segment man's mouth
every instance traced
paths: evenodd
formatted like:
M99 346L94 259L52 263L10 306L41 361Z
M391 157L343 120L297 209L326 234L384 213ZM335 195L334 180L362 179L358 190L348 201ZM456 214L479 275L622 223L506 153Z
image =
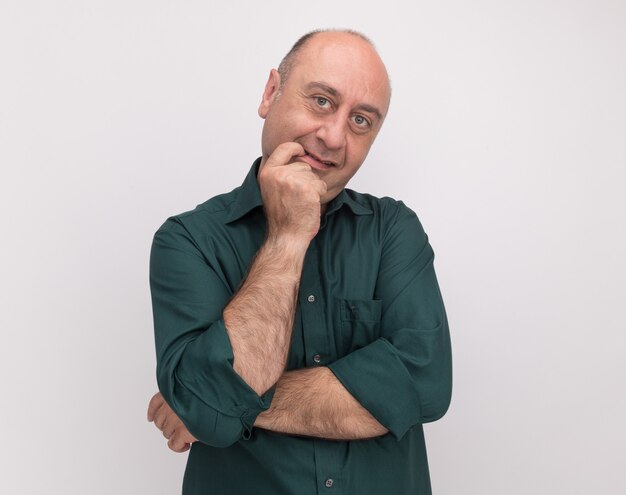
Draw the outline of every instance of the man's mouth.
M303 161L310 165L313 168L320 170L327 170L336 166L335 162L327 160L323 160L322 158L315 155L315 154L311 153L307 150L305 150L305 155L298 157Z

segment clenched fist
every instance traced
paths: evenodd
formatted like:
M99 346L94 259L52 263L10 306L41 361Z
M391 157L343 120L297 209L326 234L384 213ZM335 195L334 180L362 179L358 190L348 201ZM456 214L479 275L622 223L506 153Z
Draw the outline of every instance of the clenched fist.
M300 144L293 142L288 142L280 145L275 149L261 169L258 176L259 184L268 222L268 238L291 237L304 241L309 242L314 238L320 228L321 204L321 197L327 192L327 184L312 171L311 166L297 159L306 153Z
M157 393L150 399L147 415L148 421L154 421L155 426L159 429L168 440L168 447L172 450L179 453L186 452L197 439L190 433L180 419L165 401L161 393Z

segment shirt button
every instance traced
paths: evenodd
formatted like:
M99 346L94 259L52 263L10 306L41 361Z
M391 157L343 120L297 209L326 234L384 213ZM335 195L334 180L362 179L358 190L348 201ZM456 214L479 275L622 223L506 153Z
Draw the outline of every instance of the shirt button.
M313 359L314 363L319 364L321 362L321 358L320 354L315 354L313 357Z
M330 479L326 479L325 484L325 485L327 488L331 488L332 487L334 483L333 479L329 478Z
M310 303L314 303L315 301L315 296L313 295L309 295L307 299L308 302Z

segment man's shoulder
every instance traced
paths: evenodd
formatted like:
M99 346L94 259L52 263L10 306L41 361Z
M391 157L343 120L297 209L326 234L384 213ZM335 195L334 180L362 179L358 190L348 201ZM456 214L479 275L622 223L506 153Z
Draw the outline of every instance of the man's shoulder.
M370 222L374 228L378 228L384 239L397 233L404 235L410 232L416 234L421 238L427 238L420 220L415 212L401 200L386 196L380 197L371 194L359 192L345 188L346 202L359 206L352 206L353 211L358 210L363 212L367 212L360 217L366 222Z
M173 224L178 224L178 228L184 227L191 233L195 231L202 233L219 231L229 223L244 217L262 205L261 196L256 178L260 164L261 158L259 157L254 162L248 172L242 184L228 192L217 195L199 204L193 209L169 217L160 229L166 228Z
M159 228L159 231L179 228L183 227L187 230L192 231L198 229L206 230L208 226L224 225L228 221L232 207L236 200L238 191L242 187L240 186L228 192L216 195L197 205L195 208L169 216Z

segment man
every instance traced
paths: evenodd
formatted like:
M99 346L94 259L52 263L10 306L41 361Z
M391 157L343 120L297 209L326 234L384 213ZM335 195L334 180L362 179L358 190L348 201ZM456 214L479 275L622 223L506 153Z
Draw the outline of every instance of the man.
M258 113L265 120L262 135L262 157L255 162L241 187L205 202L192 211L168 219L155 235L151 255L151 279L156 341L159 393L150 402L148 414L176 452L190 449L183 485L183 494L247 494L424 494L431 493L422 424L440 418L448 408L451 390L450 340L445 313L433 267L433 252L416 215L401 202L358 193L344 188L363 162L387 114L391 91L385 66L368 39L351 31L327 31L305 34L268 78Z

